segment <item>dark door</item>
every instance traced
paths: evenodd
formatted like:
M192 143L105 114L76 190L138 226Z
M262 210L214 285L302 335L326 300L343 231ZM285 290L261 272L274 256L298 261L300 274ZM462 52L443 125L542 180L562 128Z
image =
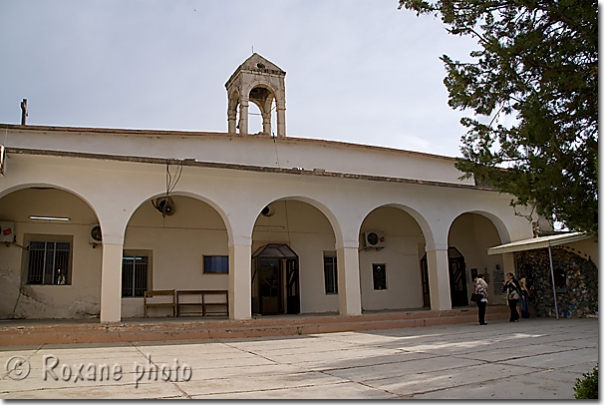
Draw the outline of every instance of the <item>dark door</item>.
M468 306L468 298L467 294L465 260L460 252L455 247L449 247L449 263L450 283L452 306Z
M278 314L282 313L282 306L281 293L282 289L281 282L281 260L277 259L260 259L259 278L259 312L264 315Z
M289 314L299 314L300 312L299 280L298 261L290 259L286 261L286 282L287 312Z
M287 314L300 314L299 274L298 255L286 244L267 244L257 249L252 256L252 265L253 270L251 283L252 295L252 312L264 315Z
M427 263L427 257L428 256L424 255L420 262L421 273L422 277L422 283L423 303L425 307L430 307L430 298L429 281Z

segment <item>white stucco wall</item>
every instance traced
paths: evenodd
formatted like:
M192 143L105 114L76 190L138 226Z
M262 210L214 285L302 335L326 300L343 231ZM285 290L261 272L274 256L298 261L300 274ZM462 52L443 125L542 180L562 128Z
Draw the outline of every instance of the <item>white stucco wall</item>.
M269 243L286 243L299 255L300 309L302 313L321 313L338 311L338 302L337 295L326 294L324 286L323 253L327 251L335 251L335 237L331 225L326 218L320 211L309 204L294 200L272 202L270 206L274 211L274 215L270 217L259 215L255 225L253 236L252 252Z
M224 223L216 211L205 203L189 197L174 195L172 199L176 208L174 215L163 217L152 205L151 201L144 202L137 210L129 222L124 245L124 252L150 253L152 260L150 289L174 289L178 290L195 289L228 290L228 274L208 274L203 272L203 255L213 255L228 256L228 239ZM122 298L122 317L143 316L143 299L136 297ZM165 310L151 309L150 316L172 315Z
M16 244L8 246L0 243L0 297L0 318L78 318L98 316L99 310L101 255L101 248L93 248L88 239L90 225L97 222L94 212L80 199L72 194L54 189L28 189L13 193L6 197L0 199L0 221L15 221ZM70 285L28 285L24 282L27 276L28 252L25 248L29 240L44 241L48 235L69 237L72 244L72 271ZM45 221L34 221L29 219L29 215L45 215L66 216L70 218L69 223L52 223Z
M359 264L361 276L362 306L364 310L419 308L423 306L423 297L422 293L419 249L425 242L422 232L416 221L408 214L401 209L389 207L381 207L371 213L365 220L361 229L360 238L363 238L363 233L367 231L383 231L386 239L386 246L380 250L359 250ZM386 290L375 290L373 283L373 263L386 265Z
M460 184L473 185L473 179L460 180L461 173L454 168L455 159L451 158L377 147L290 137L277 139L264 135L244 135L196 132L142 131L128 131L95 129L33 128L13 129L7 132L5 147L88 153L122 156L136 156L166 159L195 159L200 162L229 163L266 167L294 168L299 167L306 170L321 169L334 172L393 177Z
M467 182L459 182L451 160L417 154L316 141L292 140L276 145L281 167L296 166L371 175L382 173L385 177L377 180L265 172L232 167L218 168L186 166L172 193L177 209L174 216L163 219L149 201L166 193L166 163L138 162L136 157L191 158L237 165L277 165L273 139L236 136L149 133L144 131L35 130L10 128L7 147L54 151L75 151L88 153L87 157L38 155L35 151L8 154L5 176L0 181L0 220L16 221L17 242L22 244L24 234L35 232L74 235L74 286L37 287L45 298L56 303L55 310L45 312L32 306L22 314L31 317L64 317L96 311L103 274L107 288L118 288L119 251L152 251L152 288L200 288L225 289L249 284L248 248L251 254L261 245L271 242L287 242L300 257L301 312L310 313L342 311L343 306L352 313L358 310L415 308L423 306L419 261L424 251L432 251L439 269L429 274L443 278L434 285L447 286L443 255L449 243L466 244L468 267L493 268L496 258L486 258L486 247L531 236L530 223L514 215L507 196L491 191L470 189ZM361 295L351 292L347 297L324 294L323 251L336 252L348 260L346 278L352 290L359 275ZM36 224L27 218L38 209L30 205L29 191L14 191L38 186L57 187L70 191L55 199L37 199L47 215L72 216L71 224L59 229L50 224ZM14 285L7 288L1 314L11 314L18 292L22 258L15 254L16 246L0 246L0 273ZM238 276L202 275L202 255L232 255ZM364 230L383 230L389 239L386 249L357 253ZM122 299L120 304L109 301L119 295L107 294L113 318L142 315L141 299ZM388 289L381 291L372 290L371 263L387 263ZM101 223L105 246L94 249L88 242L89 224ZM428 179L449 184L443 185L387 181L398 177L414 180ZM92 302L84 312L66 308L82 300L81 294ZM466 212L481 213L466 224L458 225L455 220ZM268 219L259 214L263 207L273 203L277 213ZM91 157L98 154L130 155L132 161L117 161L108 156ZM236 309L245 318L250 305L246 296ZM441 310L447 306L446 293L435 301ZM103 273L103 262L117 268ZM69 293L54 293L61 288ZM283 200L287 200L287 217ZM173 176L177 166L171 165Z

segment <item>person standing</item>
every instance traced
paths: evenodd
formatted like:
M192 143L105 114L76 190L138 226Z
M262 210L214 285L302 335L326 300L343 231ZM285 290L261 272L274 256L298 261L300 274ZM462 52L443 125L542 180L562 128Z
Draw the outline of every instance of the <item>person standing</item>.
M488 284L484 280L482 274L478 274L474 279L475 285L475 293L483 296L476 302L478 307L478 316L480 325L488 325L485 321L486 306L488 302L488 292L487 294Z
M508 305L510 309L510 322L517 322L521 316L518 314L517 307L518 302L520 299L520 287L519 283L512 273L507 273L508 280L504 282L503 289L507 294Z

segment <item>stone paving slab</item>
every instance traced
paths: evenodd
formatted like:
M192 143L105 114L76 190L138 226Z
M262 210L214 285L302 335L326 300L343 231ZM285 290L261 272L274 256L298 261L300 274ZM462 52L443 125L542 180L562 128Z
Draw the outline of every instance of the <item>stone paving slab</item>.
M584 349L574 349L563 352L559 352L555 354L541 354L517 359L507 360L506 363L510 364L552 369L555 368L559 368L570 365L584 363L598 359L598 349L594 348L588 348Z
M311 362L303 362L297 363L297 365L306 369L316 371L322 371L336 369L345 369L369 366L374 366L385 365L404 362L412 360L416 360L427 359L437 357L432 355L421 353L397 353L392 355L341 359L336 362L331 358L326 358L322 360Z
M252 392L288 388L292 388L312 386L319 391L324 385L344 383L348 381L340 378L317 372L300 372L278 375L249 376L246 378L234 380L229 378L206 380L193 380L179 383L179 385L188 395L193 396L237 392Z
M574 399L574 392L569 384L570 380L574 381L575 374L557 370L547 370L529 374L519 375L477 383L460 385L440 390L419 394L414 394L407 397L414 399L449 399L484 400L488 399L507 400L531 400L535 399L548 400L567 400Z
M335 363L332 364L333 368L329 372L329 374L354 381L359 382L366 382L372 380L396 377L401 377L409 374L433 372L448 369L456 369L458 373L463 368L484 363L473 360L449 357L432 357L432 358L412 360L396 363L389 363L370 366L358 367L351 367L343 368L341 364Z
M209 368L202 365L193 365L193 375L190 381L220 379L230 379L235 380L239 378L244 379L250 377L255 377L281 375L287 375L309 370L294 365L274 364L270 364L266 365L244 366L229 367Z
M496 362L508 360L520 359L542 354L555 356L556 353L568 352L570 350L574 350L574 348L552 345L531 345L533 344L525 346L517 346L519 345L502 347L498 346L496 350L491 349L466 353L456 354L456 357L460 357L486 361L491 362Z
M530 373L535 370L528 368L495 364L481 364L467 367L462 371L456 368L429 372L410 374L384 379L365 381L366 385L402 396L411 396L429 391L436 391L448 388L452 386L458 386L479 383L485 383L490 382L494 379L500 379L518 375L522 375Z
M315 353L308 351L301 353L263 353L263 356L268 359L281 363L291 363L322 362L326 359L330 359L327 361L336 361L341 360L377 357L379 356L386 357L386 356L399 354L400 352L396 350L371 347L357 347L359 348L339 349L335 349L330 352L321 352Z
M315 386L310 386L248 392L238 392L226 394L214 394L198 396L192 396L193 399L213 400L224 399L232 399L245 400L249 399L270 400L319 400L327 398L333 400L353 399L360 400L399 399L396 394L389 393L382 390L369 387L357 383L347 382L334 384L321 386L319 390Z
M283 342L276 342L275 348L268 344L260 346L256 344L249 344L241 343L230 345L235 348L256 353L269 353L277 355L302 354L313 354L325 352L332 352L336 350L357 349L360 345L352 343L321 340L317 339L317 342L304 341L304 345L296 345L291 342L291 347L286 344L278 344Z
M369 331L330 333L287 337L130 343L16 346L0 349L0 398L57 399L141 399L160 398L183 399L361 399L397 398L402 399L572 399L575 380L597 365L599 350L599 325L597 319L570 319L532 318L518 323L490 322L486 327L473 324L461 324ZM122 366L121 377L100 380L98 375L83 374L83 378L75 380L78 364L105 364ZM43 379L43 354L56 356L75 374L69 378ZM18 379L23 368L12 370L6 361L20 355L22 368L29 364L29 373L25 379ZM140 365L145 373L152 366L165 368L167 375L141 373Z
M174 398L185 397L182 391L172 384L148 384L140 385L136 389L133 383L123 385L109 385L86 387L57 388L15 392L6 394L2 393L0 397L8 399L139 399Z

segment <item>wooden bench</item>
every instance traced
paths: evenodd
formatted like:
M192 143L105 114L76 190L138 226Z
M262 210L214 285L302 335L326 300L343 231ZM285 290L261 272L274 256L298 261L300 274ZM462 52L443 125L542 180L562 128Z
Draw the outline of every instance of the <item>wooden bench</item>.
M199 315L203 316L210 315L223 315L228 316L228 290L178 290L176 298L177 308L176 312L177 316L186 315ZM182 311L185 309L194 309L190 310Z
M144 292L144 317L147 317L148 308L153 307L157 307L172 308L172 316L175 317L177 312L176 297L176 290L150 290ZM153 302L147 301L155 297L161 297L159 302L155 300L151 301ZM164 297L169 297L167 298L172 301L165 301Z

